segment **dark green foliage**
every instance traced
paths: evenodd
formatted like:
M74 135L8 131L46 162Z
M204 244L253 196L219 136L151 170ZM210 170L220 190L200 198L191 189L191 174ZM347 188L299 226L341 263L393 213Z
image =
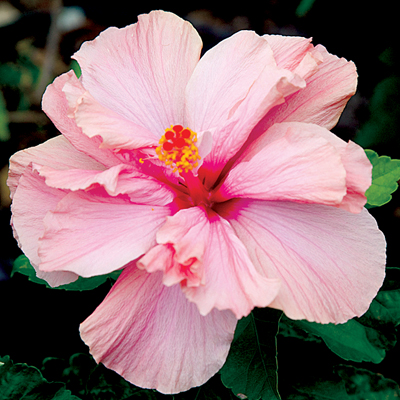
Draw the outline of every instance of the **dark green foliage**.
M58 382L48 382L37 368L20 363L14 364L8 356L0 357L0 400L79 400L79 398L71 394L71 392L65 388L65 384Z
M264 400L280 399L277 386L276 336L278 328L278 322L282 314L280 311L269 309L254 309L250 315L240 320L237 327L231 349L226 362L220 372L223 384L232 389L233 393L245 395L249 400L266 399Z
M85 278L79 277L78 280L69 284L59 286L52 289L59 289L79 291L87 290L91 290L99 286L105 282L109 279L113 282L117 279L121 272L120 270L113 272L109 274L97 276L89 278ZM46 285L46 287L51 288L47 283L47 282L37 277L34 269L31 265L28 259L25 255L21 255L14 262L12 271L11 276L18 272L19 273L27 276L30 281Z

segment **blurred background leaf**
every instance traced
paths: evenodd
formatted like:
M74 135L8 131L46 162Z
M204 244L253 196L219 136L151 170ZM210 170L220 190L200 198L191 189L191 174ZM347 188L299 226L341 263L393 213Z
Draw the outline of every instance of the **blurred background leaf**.
M138 14L157 8L169 10L189 20L202 35L205 51L239 29L251 29L259 33L313 37L313 44L322 43L331 53L354 61L358 69L359 83L357 93L350 101L333 132L345 140L351 139L383 156L400 159L399 110L399 64L398 19L394 2L385 0L371 6L360 0L307 0L267 1L260 4L233 2L228 4L204 1L131 3L127 13L127 2L120 0L102 4L92 0L55 2L51 0L1 0L0 9L6 4L12 8L12 19L0 26L2 49L0 56L0 87L4 102L9 139L0 143L2 175L0 215L2 235L0 258L0 301L2 305L2 322L7 328L2 330L0 345L14 359L40 367L43 357L67 357L73 353L87 350L77 334L79 324L92 312L107 294L110 285L101 285L91 290L47 290L44 284L33 284L27 280L32 274L15 273L9 280L14 261L21 254L11 233L8 193L5 187L8 159L14 152L43 142L59 133L40 109L40 97L47 84L58 75L72 68L79 75L79 66L70 57L84 41L93 39L108 26L122 27L135 21ZM318 398L306 393L309 387L321 397L326 389L327 399L336 391L338 400L347 397L349 380L337 373L333 378L325 373L344 361L327 347L321 337L297 326L281 325L278 340L280 394L287 399L295 383L304 390L296 395ZM370 334L367 338L377 355L385 353L385 358L378 364L364 361L361 365L375 376L379 374L399 380L398 371L391 366L400 359L399 345L393 346L393 332L399 337L399 331L393 326L398 314L396 277L388 281L368 313L357 322ZM400 192L388 193L393 199L384 206L369 209L388 239L388 266L400 266L398 235L400 229ZM218 374L204 386L170 398L183 400L220 398L224 400L238 397L222 385ZM69 368L69 382L73 381L73 371L80 371L81 378L79 398L89 383L93 393L101 386L107 387L109 380L102 371L109 371L100 366L89 382L83 368L76 368L77 359L70 365L67 360L60 373ZM52 22L58 27L56 46L50 51L48 45ZM152 391L141 391L133 395L145 398L150 393L158 398L166 397ZM375 399L378 392L370 392L358 398ZM104 393L104 400L113 399L112 388ZM365 374L355 373L354 380L365 379ZM27 340L20 341L19 332L26 332ZM388 325L384 310L394 320ZM387 393L387 398L398 397L394 391ZM381 325L376 317L380 312L384 320ZM308 377L316 378L307 387ZM60 9L54 13L54 3Z
M8 113L7 111L5 101L2 93L0 90L0 143L6 141L10 139L10 133L8 127ZM0 70L0 74L1 76L1 72Z
M309 12L313 5L315 1L316 0L301 0L301 1L296 9L295 14L299 17L303 17Z
M395 381L388 379L379 374L376 374L367 370L345 365L340 365L334 369L334 372L330 378L324 381L312 380L305 386L297 387L295 392L288 397L288 400L395 400L400 398L400 391L399 387Z
M72 394L69 390L65 389L65 385L61 382L48 382L37 368L20 363L15 364L11 361L9 356L0 357L0 400L18 400L22 399L31 400L81 400Z

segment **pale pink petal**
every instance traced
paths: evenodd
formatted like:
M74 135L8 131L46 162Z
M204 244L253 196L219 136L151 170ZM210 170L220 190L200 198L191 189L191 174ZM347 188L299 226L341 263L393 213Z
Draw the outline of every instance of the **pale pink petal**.
M218 212L229 221L248 251L251 259L259 273L270 279L280 279L282 283L280 291L270 306L283 310L290 319L305 319L322 323L344 323L349 319L365 313L380 287L385 275L385 240L375 221L365 209L357 215L337 208L321 205L298 204L290 202L274 202L243 200L237 200L219 207Z
M328 53L323 46L317 45L312 52L312 56L317 59L322 59L322 63L318 64L318 71L306 80L307 86L303 89L290 96L285 99L285 103L275 108L262 119L251 134L253 140L266 131L269 127L275 123L296 121L316 124L330 130L335 126L349 98L355 93L357 84L357 74L355 65L351 62Z
M312 52L314 47L311 43L311 39L302 37L274 35L263 35L262 37L267 41L273 52L273 55L277 65L280 68L287 69L293 72L299 65L304 58L311 52Z
M68 82L66 82L63 88L69 107L69 111L68 116L74 119L77 126L81 128L83 133L91 138L98 136L102 139L100 148L119 149L129 150L149 146L157 146L159 137L155 135L143 127L132 122L120 115L98 103L85 89L73 74Z
M156 232L171 212L169 208L163 206L132 204L128 199L117 197L110 197L101 191L97 194L94 189L88 193L82 191L71 192L60 201L55 209L47 214L44 220L45 230L39 246L39 255L41 260L40 269L47 272L60 270L71 271L81 276L86 277L105 274L120 268L143 254L156 244L155 239Z
M100 171L106 169L103 165L91 158L75 149L63 136L57 136L37 146L28 148L15 153L10 159L10 163L9 174L7 183L10 189L12 197L17 187L19 178L29 164L33 162L46 166L49 166L60 170L64 170L73 168L90 169Z
M273 125L270 129L249 145L237 160L236 164L250 160L265 147L269 145L274 141L284 137L287 129L294 129L299 132L307 132L324 139L334 146L341 156L341 160L346 171L346 194L341 202L337 206L351 212L360 213L367 201L365 192L371 184L372 176L372 166L367 157L364 150L358 145L350 141L347 143L326 129L317 125L298 122L288 122Z
M133 384L144 388L155 389L165 394L177 393L203 384L221 368L225 361L229 350L237 320L231 312L214 310L206 316L200 315L195 305L187 301L179 286L167 287L162 285L162 273L149 273L138 269L133 265L125 269L105 299L89 318L80 325L81 339L90 347L90 351L96 361L115 371Z
M206 212L203 208L195 207L179 211L174 217L168 219L159 237L157 234L157 241L162 241L178 249L178 260L184 262L191 259L202 261L204 272L204 276L199 285L189 285L182 279L181 284L182 290L190 301L196 303L201 315L207 315L215 308L219 310L231 310L238 319L249 314L254 307L264 307L270 304L279 290L279 280L263 278L255 269L251 262L244 246L234 233L230 225L212 211ZM195 243L190 244L187 239L199 231L199 237ZM200 229L207 229L207 233L202 233ZM182 236L182 244L178 241ZM205 249L204 255L200 254Z
M68 117L69 112L69 108L65 94L62 90L67 81L78 81L72 70L54 79L53 83L48 86L43 96L42 103L43 110L51 120L57 128L77 150L84 153L106 166L112 166L120 162L116 155L109 149L100 149L101 141L99 137L90 138L82 133L81 129L77 126L74 120Z
M66 272L60 271L47 273L39 270L40 259L38 253L38 240L43 235L44 229L43 220L48 211L55 209L57 204L66 194L64 191L54 189L47 186L42 178L28 166L20 178L15 193L11 209L12 213L12 226L15 237L18 241L20 247L27 257L36 271L38 277L45 280L52 286L57 286L72 282L78 279L77 275L71 272Z
M333 145L320 135L314 134L312 130L307 130L307 125L276 124L265 135L268 142L265 146L260 146L260 150L247 161L242 161L231 170L223 183L213 196L212 200L220 202L233 198L250 198L262 200L287 200L308 203L317 203L331 205L339 205L346 193L346 172L340 154ZM276 138L269 142L269 137Z
M265 69L277 70L276 64L271 50L266 41L252 31L241 31L218 43L215 47L206 52L199 62L186 88L186 108L188 124L190 128L196 131L202 131L219 126L224 126L240 104L246 97L251 87Z
M103 171L73 169L60 171L47 166L34 165L34 167L45 179L46 185L56 188L74 191L81 190L88 190L103 187L110 196L116 196L122 194L128 194L132 202L137 203L160 205L165 205L172 202L175 196L175 192L170 188L156 179L137 171L129 165L124 164L120 164Z
M366 155L364 150L360 146L353 142L349 141L346 145L343 156L342 154L343 163L346 169L346 177L347 193L340 205L341 208L354 213L361 212L362 208L366 203L367 199L365 195L366 191L372 183L372 166Z
M304 87L306 83L298 76L293 74L289 71L277 68L272 52L266 41L253 32L242 31L223 41L206 53L197 66L187 88L187 115L188 125L196 131L209 130L213 135L213 147L211 153L205 158L203 166L199 173L204 177L206 186L211 187L226 162L239 150L258 121L273 107L284 102L284 98Z
M84 43L79 51L74 56L82 70L82 84L99 103L130 121L152 132L161 136L169 125L183 122L184 100L183 94L187 83L199 58L202 45L201 39L191 24L171 13L160 11L154 11L146 15L140 15L137 23L121 29L109 28L100 34L95 40Z

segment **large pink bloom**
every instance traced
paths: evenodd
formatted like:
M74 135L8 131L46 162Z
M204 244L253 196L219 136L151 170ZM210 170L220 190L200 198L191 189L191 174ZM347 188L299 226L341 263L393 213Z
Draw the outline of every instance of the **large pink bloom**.
M222 367L227 355L237 321L256 307L276 307L293 319L340 323L365 312L384 279L385 241L374 220L364 208L364 193L371 183L371 166L362 149L352 142L346 143L328 131L336 124L345 104L356 88L356 66L327 52L325 48L300 37L261 36L244 30L223 41L200 58L201 40L191 25L172 14L159 11L140 16L138 23L122 29L109 28L95 40L84 44L75 56L83 71L80 80L71 71L57 78L47 89L43 99L43 109L63 135L12 156L9 180L13 198L13 228L20 245L40 275L53 286L125 268L105 300L81 326L81 335L95 359L136 385L172 394L204 383Z

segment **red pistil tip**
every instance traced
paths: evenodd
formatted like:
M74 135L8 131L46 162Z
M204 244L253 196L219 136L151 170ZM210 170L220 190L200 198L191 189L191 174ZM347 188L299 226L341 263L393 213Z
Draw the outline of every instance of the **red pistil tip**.
M164 142L163 145L163 149L166 151L171 151L174 147L174 145L172 143L168 142Z
M186 141L182 138L179 138L174 141L174 145L178 148L181 148L185 146L186 145Z
M174 132L170 131L167 131L165 134L165 138L168 140L172 140L175 136Z
M190 138L191 133L190 132L188 129L184 129L181 133L181 136L186 139Z
M174 124L173 129L176 133L180 133L183 129L183 126L179 125L175 125Z

